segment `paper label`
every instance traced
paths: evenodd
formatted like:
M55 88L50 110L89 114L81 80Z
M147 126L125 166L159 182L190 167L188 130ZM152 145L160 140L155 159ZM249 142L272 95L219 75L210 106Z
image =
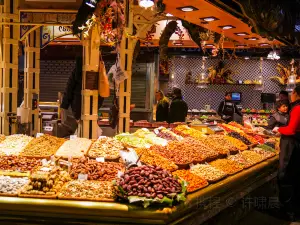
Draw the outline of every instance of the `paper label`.
M100 139L107 138L106 136L100 136L99 135L98 140Z
M48 163L47 159L42 159L41 161L43 166L47 165Z
M105 162L105 158L103 157L99 157L95 159L97 160L95 161L100 162Z
M37 133L36 136L36 138L38 138L44 135L43 133Z
M158 129L154 129L154 132L157 136L159 133Z
M117 176L118 178L122 178L121 177L124 173L122 171L118 171Z
M87 180L88 178L88 174L78 174L78 180Z
M43 167L39 170L42 171L47 172L51 171L51 168L47 167Z
M50 159L51 160L51 164L54 165L55 163L55 158L53 154Z
M77 139L77 135L70 135L70 140L72 140Z
M192 163L188 165L190 166L189 167L192 169L195 165Z

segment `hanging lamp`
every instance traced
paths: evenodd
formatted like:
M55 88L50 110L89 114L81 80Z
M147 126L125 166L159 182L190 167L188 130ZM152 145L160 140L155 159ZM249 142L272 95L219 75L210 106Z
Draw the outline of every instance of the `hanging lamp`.
M147 9L148 8L153 6L154 4L154 0L139 0L139 6Z
M259 73L256 85L255 86L255 90L262 91L264 87L264 85L262 73L262 67L263 59L261 56L260 60L260 64Z
M198 78L198 83L197 88L201 88L203 89L208 87L207 85L207 81L205 73L205 65L206 59L203 55L202 60L202 65L201 67L202 71Z
M293 91L296 86L296 78L294 66L294 59L292 59L291 63L290 63L292 67L291 68L291 74L288 78L287 84L286 91Z

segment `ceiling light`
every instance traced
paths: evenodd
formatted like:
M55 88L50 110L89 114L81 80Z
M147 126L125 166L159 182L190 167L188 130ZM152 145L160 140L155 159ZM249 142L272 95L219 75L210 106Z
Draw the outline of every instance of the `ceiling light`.
M184 45L182 41L175 41L174 40L173 45L178 46L183 46Z
M230 29L237 28L231 25L226 25L224 26L218 26L224 30L229 30Z
M148 8L153 6L154 5L154 1L152 0L139 0L139 6L141 7Z
M258 40L258 38L254 37L250 37L252 38L245 38L245 40L250 40L251 41Z
M92 8L95 8L98 2L98 0L86 0L85 3L87 5Z
M248 60L251 58L247 56L243 59Z
M214 44L206 44L205 47L214 47Z
M218 18L214 17L203 17L205 18L201 18L199 19L207 22L210 22L214 21L219 20Z
M169 13L167 13L166 16L169 17L173 17L173 15Z
M183 6L185 7L180 7L176 9L180 10L184 12L188 12L197 11L198 9L198 8L191 6Z
M235 35L240 36L245 36L249 35L249 34L245 32L241 32L239 33L235 33Z
M266 43L261 43L260 46L270 46L270 44Z

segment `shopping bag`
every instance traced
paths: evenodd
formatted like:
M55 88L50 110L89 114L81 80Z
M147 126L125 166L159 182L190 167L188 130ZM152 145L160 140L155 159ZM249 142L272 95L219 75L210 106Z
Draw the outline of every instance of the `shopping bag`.
M98 92L101 97L105 97L105 98L110 96L110 91L108 78L106 74L106 71L104 63L102 60L100 60L99 65L99 71L98 88Z
M128 78L128 74L124 70L121 65L119 57L118 57L116 62L115 65L113 65L109 71L109 77L113 76L112 77L112 78L117 86L121 83Z

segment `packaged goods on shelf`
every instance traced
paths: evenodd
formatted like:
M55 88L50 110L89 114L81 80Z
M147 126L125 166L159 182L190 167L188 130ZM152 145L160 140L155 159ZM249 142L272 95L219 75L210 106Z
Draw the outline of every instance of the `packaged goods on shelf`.
M28 183L28 178L13 177L7 176L0 176L0 196L17 196L17 195L19 191L24 185Z
M174 177L178 176L181 179L187 182L188 184L187 188L187 192L190 193L196 191L205 187L208 186L208 182L202 177L194 174L192 173L188 170L178 170L172 173Z
M34 138L24 135L14 134L16 135L13 135L7 136L5 140L1 143L0 148L0 155L13 155L17 156L30 142Z
M198 176L200 176L207 180L207 181L211 183L216 182L222 179L227 176L227 174L221 170L218 169L208 164L195 164L197 165L192 165L190 171L194 174Z
M161 155L154 151L146 148L136 148L135 150L138 155L139 157L140 155L140 162L141 162L146 165L154 166L158 166L168 171L174 171L178 169L178 166L174 163L163 157Z
M221 170L226 173L226 174L231 175L235 174L243 170L243 166L242 166L238 163L234 162L234 161L226 159L219 159L212 162L210 162L210 165L217 168L217 169Z
M65 142L64 143L58 150L55 155L56 157L69 158L69 157L76 158L80 158L86 155L86 154L90 147L92 143L92 141L88 139L84 138L74 138L76 139L69 140Z
M115 139L108 137L101 137L93 143L89 151L88 152L88 156L92 158L104 157L106 159L116 159L120 157L120 150L123 150L124 148L123 143Z
M41 136L32 140L25 148L21 153L20 151L20 156L30 157L41 158L48 158L56 153L56 152L62 145L65 141L65 139L59 138L45 134Z
M70 171L70 175L72 179L78 179L79 174L86 174L88 180L108 181L112 181L113 180L117 177L118 171L124 171L124 165L120 163L110 162L98 162L95 160L83 158L79 159L75 159L72 161L72 165Z
M68 182L63 186L58 195L59 200L60 199L78 200L91 201L114 201L116 197L114 189L112 182L106 181L101 181L79 180L74 180Z

